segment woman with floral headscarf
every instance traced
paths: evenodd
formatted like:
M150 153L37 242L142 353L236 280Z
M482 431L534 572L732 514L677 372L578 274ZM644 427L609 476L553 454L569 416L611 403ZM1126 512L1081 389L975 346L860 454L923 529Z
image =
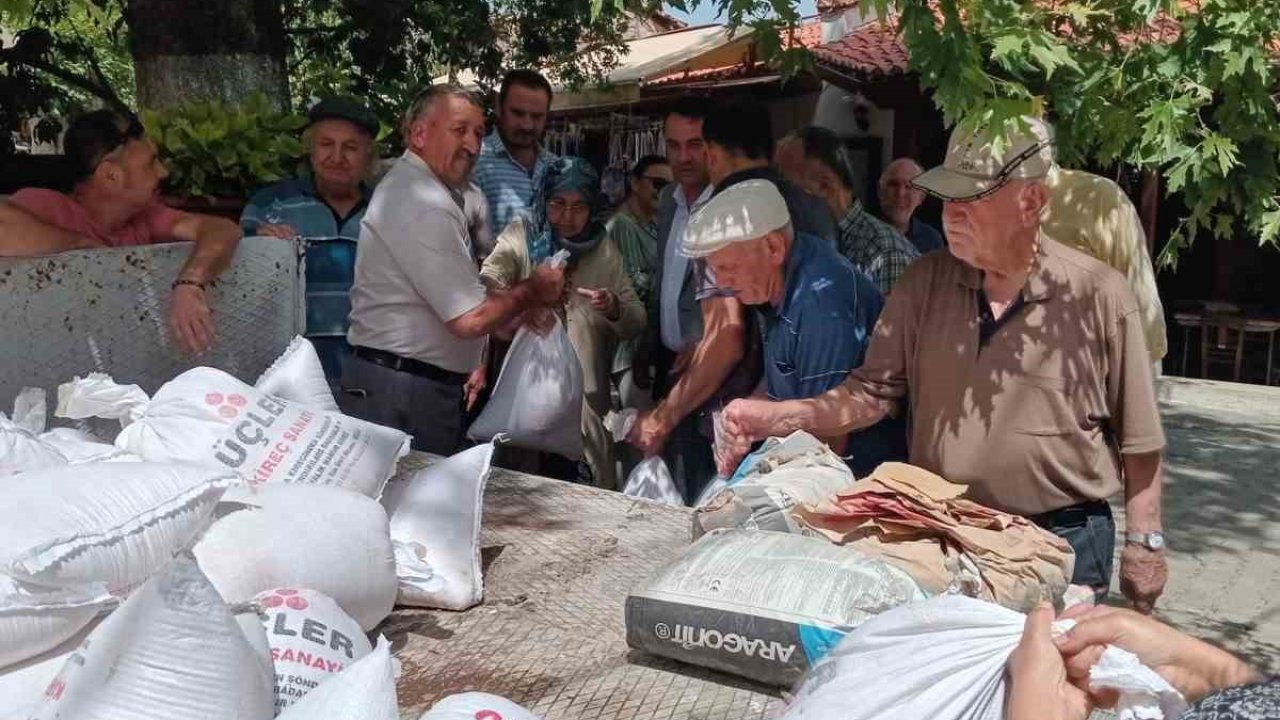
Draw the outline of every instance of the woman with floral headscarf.
M582 366L584 381L584 404L582 421L585 454L598 486L617 490L612 437L605 431L601 418L611 407L611 369L617 343L640 335L646 322L645 311L627 275L622 254L608 238L600 216L604 204L598 174L584 159L564 156L549 166L530 210L514 219L497 239L496 245L481 269L482 278L499 287L508 287L529 276L537 265L564 249L571 255L566 272L566 298L561 314Z

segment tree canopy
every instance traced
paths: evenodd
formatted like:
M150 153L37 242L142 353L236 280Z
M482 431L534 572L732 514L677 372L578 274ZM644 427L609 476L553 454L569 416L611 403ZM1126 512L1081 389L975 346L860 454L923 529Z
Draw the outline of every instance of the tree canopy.
M1057 127L1059 156L1067 163L1127 164L1161 173L1168 193L1181 193L1188 209L1165 248L1164 261L1172 263L1199 233L1221 236L1248 232L1261 243L1280 244L1280 69L1280 15L1272 0L862 0L862 6L897 26L908 49L912 68L950 123L1008 123L1025 113L1046 114ZM755 28L762 37L779 37L779 30L798 22L797 0L678 0L670 4L682 7L711 3L722 9L730 22ZM773 54L787 70L799 67L797 57Z

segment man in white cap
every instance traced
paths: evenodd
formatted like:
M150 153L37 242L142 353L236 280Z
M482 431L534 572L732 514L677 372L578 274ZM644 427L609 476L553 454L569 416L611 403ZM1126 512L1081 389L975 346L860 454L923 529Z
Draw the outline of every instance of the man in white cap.
M720 288L730 290L741 303L757 309L763 336L765 391L771 401L815 397L843 382L849 372L860 365L884 300L873 282L823 238L794 231L786 202L776 185L766 180L749 180L733 185L714 197L692 217L680 248L687 257L704 260ZM848 454L855 470L865 473L889 458L890 445L879 426L849 436L845 433L823 438L837 453Z
M1120 573L1122 593L1140 610L1150 613L1168 577L1161 524L1160 458L1164 444L1138 308L1123 276L1097 260L1043 236L1040 215L1048 200L1044 179L1054 164L1052 135L1044 121L1024 117L1014 123L998 150L989 127L953 133L945 164L915 179L917 186L943 199L949 252L929 254L911 266L888 299L863 364L845 383L815 399L781 402L742 399L725 408L725 431L734 451L725 455L725 467L737 461L753 440L803 429L828 438L874 423L888 414L909 409L909 462L968 486L970 498L1001 510L1024 515L1067 540L1077 553L1073 584L1090 586L1103 596L1110 587L1115 527L1106 499L1125 491L1127 529Z

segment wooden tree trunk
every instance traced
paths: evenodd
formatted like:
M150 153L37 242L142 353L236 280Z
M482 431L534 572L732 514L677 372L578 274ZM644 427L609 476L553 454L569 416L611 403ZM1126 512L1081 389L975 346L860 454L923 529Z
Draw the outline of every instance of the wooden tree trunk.
M128 9L139 104L147 109L161 109L193 101L214 101L234 104L259 91L281 109L287 108L289 98L285 57L286 46L280 0L129 0Z

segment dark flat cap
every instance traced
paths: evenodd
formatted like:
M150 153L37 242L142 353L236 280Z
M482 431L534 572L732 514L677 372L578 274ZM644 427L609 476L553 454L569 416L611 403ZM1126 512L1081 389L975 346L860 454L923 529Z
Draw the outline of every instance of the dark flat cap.
M377 116L367 108L354 100L343 97L327 97L316 103L309 111L308 117L311 124L328 119L339 119L349 121L376 138L380 128L380 122Z

